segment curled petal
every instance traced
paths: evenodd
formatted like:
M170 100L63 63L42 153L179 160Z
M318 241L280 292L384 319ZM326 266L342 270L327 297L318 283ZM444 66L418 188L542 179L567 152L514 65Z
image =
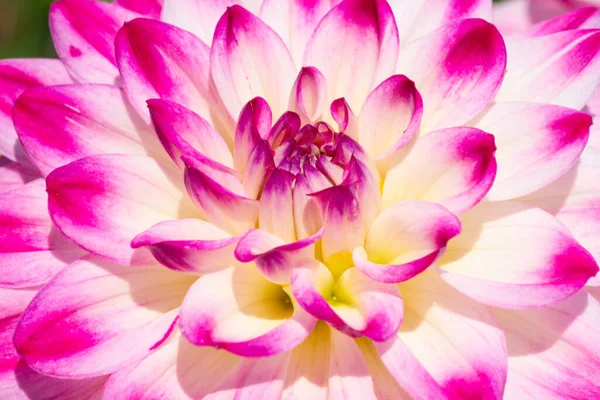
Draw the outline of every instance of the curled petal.
M80 82L116 84L119 74L115 57L115 50L114 39L118 31L125 22L135 19L140 15L117 5L93 0L62 0L53 3L50 9L49 25L55 48L61 60L75 79Z
M302 118L303 123L310 123L315 122L320 119L323 114L326 110L327 98L327 83L325 78L321 72L315 67L305 67L301 69L292 89L288 107L292 111L298 113ZM293 0L291 3L295 3Z
M24 91L37 87L51 85L70 84L72 80L63 64L59 60L43 59L14 59L0 61L0 132L0 154L31 168L30 163L22 148L15 131L12 116L12 109L15 101Z
M176 103L170 101L154 99L147 102L156 132L163 146L176 164L183 170L184 165L181 159L182 155L200 156L208 157L228 167L233 169L233 159L226 142L207 121L192 111Z
M404 201L391 206L378 215L371 227L367 236L365 247L356 248L353 252L354 263L364 274L377 281L387 283L396 283L404 281L420 273L432 264L444 251L449 240L458 235L461 230L461 224L457 217L440 205L419 201Z
M54 227L50 218L47 207L48 202L43 180L40 179L13 190L0 194L0 287L31 287L46 283L59 271L70 263L87 254L85 251L75 246Z
M267 280L252 265L230 268L200 277L191 288L182 304L180 327L184 336L192 343L201 346L216 346L245 357L255 357L272 355L287 351L294 347L307 337L317 321L295 304L282 287Z
M302 123L300 116L296 112L288 111L280 117L269 132L267 139L272 148L277 148L281 143L289 141L290 139L295 138L299 131Z
M519 309L536 308L552 304L571 296L584 286L588 279L598 273L598 266L591 255L573 238L568 230L551 215L539 209L527 207L517 202L485 202L461 217L463 229L460 235L450 242L443 257L436 263L441 269L443 279L462 292L482 303L502 308Z
M277 236L258 229L253 229L241 238L235 250L235 255L238 260L242 262L249 262L254 261L259 270L270 280L276 283L285 284L289 284L292 272L295 267L306 258L310 259L314 257L314 244L323 236L323 228L313 235L293 243L287 243Z
M57 168L84 157L102 154L149 154L164 158L164 153L153 132L137 115L129 105L122 90L115 86L91 84L39 88L27 91L15 103L13 111L13 120L21 142L28 156L40 171L45 175Z
M383 187L382 200L385 208L401 200L418 199L439 203L456 214L467 211L479 202L487 193L493 185L497 167L494 155L496 148L493 136L478 129L462 127L439 130L419 139L402 162L388 172Z
M491 200L505 200L525 195L543 187L555 180L565 173L575 164L586 144L592 119L588 114L574 110L558 106L521 102L500 102L493 105L478 121L476 126L484 131L494 135L497 148L495 155L498 165L498 172L493 186L488 194Z
M172 164L164 164L146 156L124 155L99 155L85 158L54 170L46 179L49 212L58 229L72 241L90 252L119 263L136 265L154 263L154 259L147 249L132 249L129 244L135 236L159 222L185 216L193 213L193 206L185 194L185 189L179 172Z
M493 25L480 19L468 19L443 26L407 46L401 50L396 71L409 77L414 81L423 99L424 108L422 133L426 133L436 129L462 125L483 110L490 102L500 88L506 68L506 49L501 35Z
M112 264L90 257L71 264L42 289L21 317L15 333L15 346L26 362L36 370L49 375L71 378L80 378L98 376L113 372L135 360L141 359L165 341L173 328L177 318L177 308L182 300L182 295L190 285L189 278L161 267L130 267Z
M338 131L343 133L355 140L359 140L358 133L359 126L358 119L353 112L349 105L343 97L335 100L331 103L330 110L332 116L338 126Z
M386 0L345 0L331 10L322 20L308 41L303 59L303 65L316 67L323 73L330 89L328 95L330 101L345 96L352 109L359 110L371 88L393 74L394 68L398 55L399 42L398 33L393 14ZM345 38L341 41L330 40L332 37ZM360 47L355 45L361 43ZM358 81L357 76L361 77Z
M251 13L240 6L236 5L228 8L219 21L216 28L211 50L211 74L215 84L216 90L233 120L237 118L243 105L250 100L258 96L265 98L273 109L275 115L280 115L286 111L289 95L296 73L296 69L287 48L279 36L267 25ZM258 53L266 56L257 58Z
M293 190L293 206L295 230L298 239L303 239L315 233L321 228L322 224L321 212L317 200L309 195L313 193L318 192L331 186L329 180L318 170L310 165L305 165L303 174L297 175Z
M275 165L271 148L268 142L263 140L251 151L246 165L244 169L244 173L242 181L246 192L250 198L257 198L263 190L265 183L275 168Z
M336 281L324 265L316 261L295 269L292 273L292 290L296 299L302 307L312 315L327 322L337 329L351 336L357 337L364 335L375 341L385 341L396 333L402 321L403 311L403 303L396 286L382 284L374 281L355 268L346 269Z
M267 231L274 234L288 243L294 242L296 239L294 223L293 204L292 193L295 176L291 173L281 169L275 169L270 176L266 183L260 199L259 224L260 229Z
M234 265L236 261L233 252L240 237L233 237L228 233L207 222L196 219L180 219L160 223L152 227L135 237L131 244L132 248L148 247L157 261L171 269L185 272L202 274L208 273Z
M268 103L263 98L257 97L246 104L240 113L236 129L234 141L234 164L236 169L241 172L245 170L246 164L251 153L256 146L260 144L261 140L266 139L272 127L272 113Z

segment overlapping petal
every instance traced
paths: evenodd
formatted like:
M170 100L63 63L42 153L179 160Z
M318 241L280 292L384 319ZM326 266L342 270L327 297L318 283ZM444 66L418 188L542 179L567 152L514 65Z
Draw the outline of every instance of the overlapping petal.
M31 181L39 177L39 173L34 170L30 166L26 166L16 162L14 162L5 157L0 156L0 193L18 188Z
M123 7L131 10L143 15L158 18L161 14L163 6L164 0L115 0L115 3Z
M327 83L325 78L321 72L315 67L305 67L300 70L290 94L290 98L288 108L301 116L303 123L307 123L316 122L323 114L326 110L327 102ZM289 3L295 3L294 0Z

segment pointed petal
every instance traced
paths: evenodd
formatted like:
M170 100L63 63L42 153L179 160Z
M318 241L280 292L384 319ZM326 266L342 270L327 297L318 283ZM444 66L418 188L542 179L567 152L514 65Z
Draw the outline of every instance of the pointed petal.
M185 275L172 272L162 267L129 267L109 263L91 257L72 264L55 277L49 284L42 289L23 314L18 324L15 336L16 348L30 366L41 372L55 376L78 378L98 376L113 372L137 359L144 357L166 340L177 318L177 309L190 283Z
M177 165L183 170L184 166L180 156L184 154L193 156L202 155L231 168L233 167L233 159L226 142L207 121L192 111L176 103L166 100L155 100L148 100L148 105L155 130L163 146Z
M456 214L466 211L478 203L492 187L496 173L496 163L494 155L496 149L493 136L477 129L464 127L441 129L419 139L402 162L390 170L386 177L383 187L382 200L385 208L401 200L418 199L439 203Z
M291 91L288 109L297 113L301 116L304 124L318 121L326 110L327 100L327 83L325 78L321 72L315 67L303 67L300 71ZM297 3L291 0L290 3Z
M186 195L181 176L173 165L161 163L145 156L123 155L101 155L82 159L55 170L47 177L46 184L49 197L48 206L53 220L62 233L75 243L93 253L113 261L128 265L155 263L147 249L132 249L129 244L133 238L156 223L188 215L193 211L193 207Z
M69 242L54 226L48 214L47 199L44 182L40 179L29 183L19 188L0 194L0 287L30 287L46 283L59 271L71 262L83 256L88 253Z
M423 133L442 128L462 125L483 110L494 97L502 82L506 67L506 49L501 35L493 25L479 19L469 19L446 25L432 32L402 49L399 56L396 72L407 76L414 81L422 97L425 106L423 118Z
M386 343L375 343L375 346L388 370L402 387L415 399L420 400L436 398L466 398L471 397L501 400L507 372L507 362L506 347L502 330L498 327L493 315L484 305L478 304L457 292L442 281L434 270L429 270L421 275L399 286L405 300L405 317L404 322L396 338Z
M246 357L256 357L272 355L287 351L294 347L307 337L317 321L307 314L303 309L296 305L282 287L265 279L252 265L230 268L200 277L190 289L182 305L180 326L183 334L191 343L201 346L215 346Z
M264 140L254 147L248 158L247 164L244 169L244 174L242 181L246 192L250 198L258 198L260 193L263 191L265 183L275 168L275 164L273 158L273 153L269 144L267 141Z
M287 171L276 168L271 174L266 183L260 199L259 224L259 228L266 231L274 234L288 243L294 242L296 239L294 223L293 204L292 193L295 176Z
M598 272L598 266L590 254L578 244L565 227L549 214L539 209L527 207L517 202L484 202L461 218L463 229L460 235L450 242L443 257L436 263L442 269L442 277L454 287L480 302L502 308L521 309L534 308L549 305L573 295L593 276Z
M398 54L399 41L397 29L392 12L386 0L345 0L331 10L321 21L307 43L302 65L317 67L323 74L330 89L328 95L330 101L344 96L352 108L358 111L372 88L393 74ZM330 40L332 37L345 38L341 41ZM362 77L357 81L356 76ZM355 45L361 43L360 47Z
M250 12L239 6L235 5L227 9L217 25L211 49L211 74L215 84L216 90L230 115L235 121L238 116L243 105L253 98L259 96L265 98L273 110L274 115L280 115L287 109L289 94L296 76L296 69L285 45L279 36L271 28ZM262 57L257 57L258 54L267 55Z
M583 29L600 28L600 13L597 8L591 7L584 7L548 20L536 24L527 31L527 36L542 36L563 31L578 29Z
M234 140L234 164L237 171L244 172L250 155L254 148L260 144L261 140L266 139L272 127L272 113L268 103L262 97L256 97L247 103L241 111L236 128Z
M21 187L25 184L36 179L40 176L38 172L22 164L12 161L6 157L0 156L0 193Z
M15 131L12 119L12 110L15 100L26 90L41 86L73 83L65 67L59 60L43 59L14 59L0 61L0 133L0 153L13 161L19 162L27 167L31 165L22 148Z
M139 118L128 104L122 90L115 86L88 84L80 85L59 86L29 90L16 101L13 111L13 120L21 142L27 154L39 170L45 175L57 168L84 157L93 155L118 153L125 154L149 154L164 158L164 153L155 135L147 125Z
M60 0L52 4L50 11L50 30L56 51L60 58L76 81L81 82L116 84L119 74L115 57L115 50L114 39L119 29L126 22L136 18L138 14L116 5L94 0Z
M492 200L505 200L525 195L543 187L559 178L575 164L586 144L592 119L588 114L563 107L522 102L500 102L493 105L475 125L480 129L494 135L497 148L495 156L498 163L498 173L488 196Z
M375 220L371 226L367 236L365 247L356 248L353 252L354 265L365 274L376 281L387 283L396 283L404 281L420 273L432 264L445 250L447 242L460 233L461 225L457 217L440 205L419 201L402 201L384 210Z

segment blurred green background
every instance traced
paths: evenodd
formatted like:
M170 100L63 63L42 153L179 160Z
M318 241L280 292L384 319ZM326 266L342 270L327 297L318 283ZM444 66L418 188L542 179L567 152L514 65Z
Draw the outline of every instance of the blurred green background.
M48 9L53 0L0 0L0 58L29 57L42 57L55 56L48 29Z

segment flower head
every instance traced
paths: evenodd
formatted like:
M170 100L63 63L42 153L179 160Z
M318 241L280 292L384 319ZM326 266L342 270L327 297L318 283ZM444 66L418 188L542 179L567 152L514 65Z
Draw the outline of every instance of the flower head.
M600 253L598 151L586 147L593 118L581 110L600 81L600 29L571 29L506 41L490 21L491 1L280 0L248 1L120 1L114 4L85 0L55 1L49 18L59 60L9 60L0 65L2 89L7 95L5 119L14 125L0 142L2 151L13 160L5 192L0 195L0 232L5 232L1 285L26 298L7 313L6 344L12 355L5 382L14 391L20 365L30 371L26 382L76 396L102 394L103 398L330 398L450 398L533 398L592 397L600 391L594 379L600 365L599 347L589 338L600 304L584 286L595 281Z

